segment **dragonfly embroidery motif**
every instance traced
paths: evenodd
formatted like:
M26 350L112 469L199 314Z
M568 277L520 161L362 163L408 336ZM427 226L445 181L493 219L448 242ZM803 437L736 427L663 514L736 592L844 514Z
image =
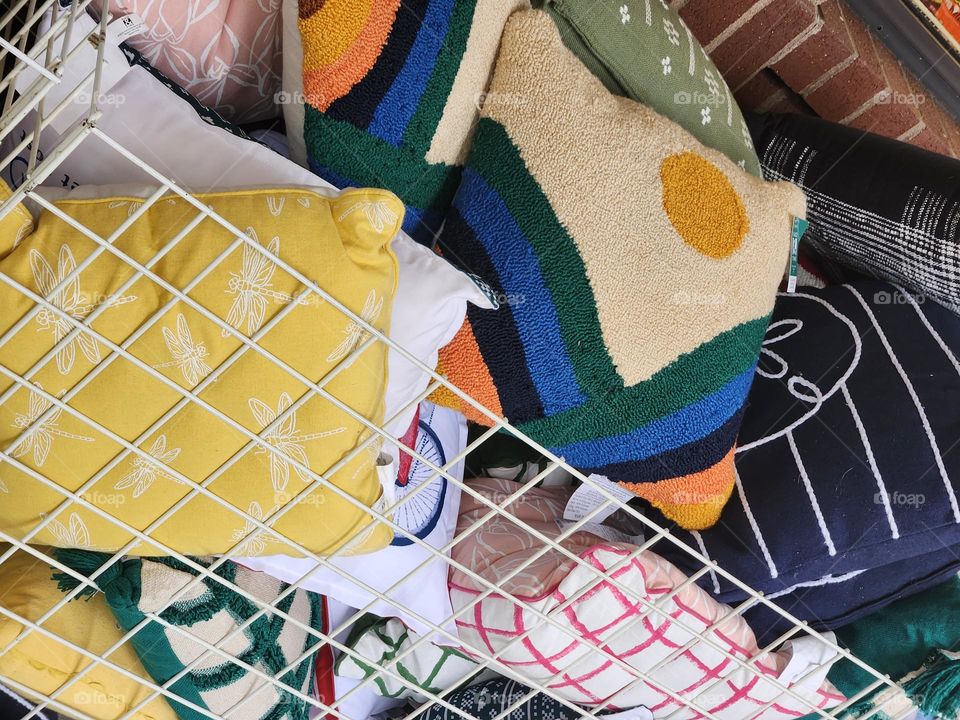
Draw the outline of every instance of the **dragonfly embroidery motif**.
M327 358L327 362L337 362L348 355L355 347L365 340L368 334L361 326L354 321L349 321L344 331L345 338L331 351ZM361 315L362 320L371 325L378 319L383 307L383 297L378 298L375 290L371 289L366 299Z
M263 553L267 542L272 542L276 539L272 533L268 533L258 527L251 519L246 519L243 528L234 530L231 537L236 542L242 542L237 552L241 556L255 556ZM263 522L265 515L259 503L252 500L247 510L247 515L254 520Z
M92 548L89 532L83 521L76 512L72 512L69 517L67 526L58 520L51 520L47 526L56 539L59 546L67 548Z
M286 198L285 196L275 197L270 196L266 198L267 207L272 216L279 216L283 209Z
M272 429L261 436L270 445L271 450L261 446L256 449L257 454L270 453L270 479L276 492L283 492L288 484L291 466L303 482L309 482L309 475L299 467L292 464L291 459L309 468L309 461L302 444L307 442L337 435L345 431L345 426L326 431L303 434L296 426L296 410L289 413ZM280 395L278 406L276 411L257 398L250 398L248 403L252 413L263 429L273 423L291 407L292 401L289 395L285 392Z
M356 203L343 212L337 220L342 221L348 216L354 212L360 210L364 212L368 222L375 232L379 233L383 233L387 226L391 226L398 220L398 215L382 201L376 201L372 202L367 201Z
M30 263L35 283L41 295L47 297L50 304L76 320L81 321L100 304L112 307L132 302L138 299L136 295L106 298L102 303L84 303L84 294L80 291L79 275L73 277L69 282L58 288L64 280L76 270L76 261L68 245L62 245L59 252L57 273L55 273L45 258L35 248L29 252ZM56 357L57 367L61 374L68 374L74 365L77 345L90 362L96 364L101 360L99 345L93 336L82 330L58 350ZM59 342L74 329L74 325L48 308L43 308L37 315L38 330L52 332L55 344Z
M32 452L34 465L38 468L43 466L48 457L55 438L70 439L85 442L93 442L94 438L67 432L58 428L57 424L63 408L56 407L42 422L36 423L54 404L36 392L30 392L27 414L16 414L13 425L24 430L11 449L12 456L17 459ZM38 389L43 389L37 384Z
M263 325L268 299L281 304L289 304L294 300L289 294L271 289L271 280L276 269L276 264L263 254L249 244L245 244L243 250L241 272L231 272L226 293L236 296L229 311L226 322L233 327L239 329L246 323L246 333L251 336ZM279 237L273 237L265 249L274 255L279 255L280 241ZM246 232L255 242L260 243L257 234L252 227L248 227ZM231 335L225 328L221 333L226 337Z
M176 334L166 326L162 327L162 335L173 360L152 366L156 369L175 367L179 369L189 386L194 386L211 372L211 367L204 361L209 354L204 345L196 343L193 339L184 314L180 313L176 320Z
M133 459L133 469L115 484L115 489L122 490L133 487L133 498L137 498L149 489L158 477L162 476L180 482L164 469L163 465L168 465L179 456L182 448L175 448L167 449L167 437L162 434L156 438L147 452L156 462L137 456Z

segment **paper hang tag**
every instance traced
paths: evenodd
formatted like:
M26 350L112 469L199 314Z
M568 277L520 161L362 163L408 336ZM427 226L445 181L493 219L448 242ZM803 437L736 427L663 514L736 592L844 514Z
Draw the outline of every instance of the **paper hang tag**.
M634 494L605 477L598 475L590 475L587 479L591 482L581 484L569 499L564 511L563 520L576 521L588 515L603 504L607 505L591 517L589 522L599 524L618 510L620 506L612 501L608 501L607 497L598 490L594 486L603 488L621 502L625 503L634 498Z
M99 24L84 13L76 17L71 48L64 47L65 34L56 40L55 52L63 59L72 53L61 65L59 82L45 93L44 111L48 114L76 90L81 89L49 124L61 136L91 109L92 91L100 43ZM114 20L108 25L104 46L97 106L102 109L122 105L126 98L110 91L131 69L126 57L119 45L123 40L145 31L146 25L138 15L128 15ZM23 95L41 75L28 66L17 78L15 88ZM42 65L46 47L40 49L33 59Z
M791 243L789 264L786 291L789 293L794 293L797 285L798 271L798 265L799 243L809 224L807 220L793 216L791 230Z

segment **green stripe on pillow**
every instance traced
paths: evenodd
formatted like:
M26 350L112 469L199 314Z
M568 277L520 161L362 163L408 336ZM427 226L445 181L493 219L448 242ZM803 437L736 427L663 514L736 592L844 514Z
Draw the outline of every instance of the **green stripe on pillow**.
M693 351L684 354L645 381L604 398L598 398L579 407L556 415L524 423L521 429L546 446L556 447L607 436L624 434L678 411L718 391L733 379L754 366L770 319L769 315L739 325L716 336Z
M587 392L593 389L593 398L603 397L607 390L623 390L623 383L606 349L593 295L581 257L573 240L558 220L547 197L525 166L519 149L514 145L503 126L488 118L480 118L469 164L501 197L518 226L540 260L540 270L555 305L567 353L570 357L579 385Z
M348 179L362 187L384 187L392 191L407 204L418 208L443 207L449 205L460 179L460 169L440 163L432 164L363 131L350 124L324 115L311 106L305 105L304 134L308 145L311 149L310 161Z
M477 0L458 0L452 12L449 24L449 30L440 51L440 55L422 96L419 104L404 133L402 144L412 151L426 155L436 132L466 49Z

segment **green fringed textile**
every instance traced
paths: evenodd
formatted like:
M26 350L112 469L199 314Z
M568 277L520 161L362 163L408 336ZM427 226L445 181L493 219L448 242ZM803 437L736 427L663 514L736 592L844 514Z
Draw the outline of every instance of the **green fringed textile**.
M112 558L111 554L72 549L55 549L52 556L62 564L68 566L78 574L89 578ZM57 572L52 575L52 579L56 581L60 592L69 593L82 584L72 575L65 572ZM107 582L120 573L120 562L118 561L98 575L95 581L98 586ZM97 589L88 585L76 597L90 599L97 593Z
M925 714L946 719L960 718L960 654L941 650L932 656L921 672L903 684L904 691ZM954 618L954 622L960 622L960 618Z
M899 601L869 616L836 631L840 644L882 674L890 675L902 688L905 695L916 707L927 715L945 720L957 720L960 716L960 642L960 578L953 578L948 582L916 595ZM834 665L827 678L848 697L852 697L874 682L874 677L849 661L841 660ZM846 710L844 717L853 718L867 714L875 708L879 693L873 693ZM880 712L874 717L885 718L884 713Z

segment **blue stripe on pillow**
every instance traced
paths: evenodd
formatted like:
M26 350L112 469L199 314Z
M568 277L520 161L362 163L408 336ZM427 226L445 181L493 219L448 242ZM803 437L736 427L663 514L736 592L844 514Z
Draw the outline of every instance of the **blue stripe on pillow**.
M496 271L500 285L510 301L510 310L517 330L523 344L527 366L546 414L553 415L582 405L587 399L578 384L567 352L556 352L565 347L554 302L539 271L539 260L501 198L476 172L468 168L464 173L462 183L454 204L475 235L482 243Z
M426 86L433 71L440 50L446 38L455 0L439 0L429 4L422 24L400 72L378 106L367 131L395 146L400 146L405 131L419 104Z
M700 439L719 428L743 406L755 372L755 367L751 366L747 371L736 377L716 392L672 414L649 423L629 433L605 437L590 441L583 441L551 449L574 466L585 467L600 467L615 463L641 460Z

